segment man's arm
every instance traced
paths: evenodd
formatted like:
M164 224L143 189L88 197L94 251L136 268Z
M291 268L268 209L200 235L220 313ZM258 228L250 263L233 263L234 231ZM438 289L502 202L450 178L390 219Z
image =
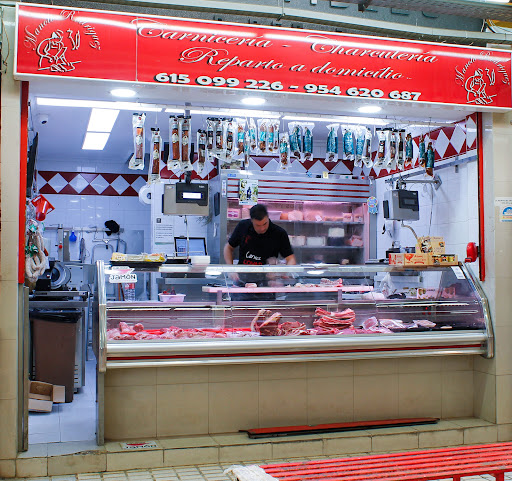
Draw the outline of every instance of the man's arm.
M230 246L229 242L225 244L223 252L224 259L227 265L228 264L233 264L233 257L234 247Z
M296 259L294 254L288 255L285 259L287 265L295 265L297 264Z

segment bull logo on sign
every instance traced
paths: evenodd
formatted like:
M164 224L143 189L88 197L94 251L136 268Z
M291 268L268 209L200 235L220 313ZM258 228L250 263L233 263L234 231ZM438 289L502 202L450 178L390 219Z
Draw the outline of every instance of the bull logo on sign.
M75 69L75 64L81 60L71 61L66 60L66 53L69 47L73 50L79 49L80 45L80 33L72 30L68 28L66 38L62 30L53 31L50 37L45 39L40 42L36 49L39 59L38 70L44 70L48 69L53 72L68 72Z

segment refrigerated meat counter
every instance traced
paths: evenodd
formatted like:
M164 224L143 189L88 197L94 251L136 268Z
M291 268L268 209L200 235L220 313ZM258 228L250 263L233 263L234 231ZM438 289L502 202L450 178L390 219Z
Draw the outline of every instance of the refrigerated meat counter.
M98 262L99 361L100 370L129 367L210 364L279 362L344 359L360 359L467 354L493 356L493 335L487 300L478 281L466 265L444 267L408 268L380 265L341 266L337 265L305 265L291 266L163 265L147 267L113 266ZM108 282L119 282L117 274L128 272L135 278L135 292L147 293L147 289L137 289L137 284L157 285L158 291L129 303L106 295ZM122 289L109 291L122 295ZM156 282L149 282L148 277L154 277Z

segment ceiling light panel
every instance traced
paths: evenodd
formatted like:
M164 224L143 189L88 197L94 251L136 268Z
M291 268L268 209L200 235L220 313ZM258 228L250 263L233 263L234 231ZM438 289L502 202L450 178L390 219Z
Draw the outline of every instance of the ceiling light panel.
M306 121L319 122L342 123L352 124L367 125L386 125L390 123L390 119L383 119L363 117L320 117L298 116L288 115L284 116L282 120Z
M201 115L206 115L229 116L250 117L273 118L279 118L281 114L274 112L258 110L248 110L234 109L202 110L194 110L190 110L190 114Z
M92 132L111 132L119 113L119 110L108 109L104 109L92 108L87 131Z
M109 133L91 132L87 132L85 136L82 148L84 150L103 150L107 142L110 135Z
M111 95L115 96L116 97L127 98L131 98L135 97L137 93L135 90L124 88L118 88L110 91Z
M147 104L135 102L97 101L74 99L51 98L41 97L37 97L36 101L38 105L64 107L100 108L107 109L112 109L136 111L148 111L161 112L163 107L152 104Z

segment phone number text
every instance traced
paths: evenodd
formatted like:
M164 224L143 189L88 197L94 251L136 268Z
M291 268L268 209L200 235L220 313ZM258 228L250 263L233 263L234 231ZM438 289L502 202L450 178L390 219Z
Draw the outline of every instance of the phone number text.
M265 80L248 79L241 81L236 78L226 78L218 76L212 77L203 75L191 80L189 74L163 73L158 73L154 78L155 81L162 83L189 84L195 84L201 86L232 87L239 87L242 81L246 84L241 87L249 89L281 91L286 87L279 81L272 82ZM331 87L327 85L310 83L302 86L296 85L289 85L286 90L293 91L304 91L308 93L338 95L346 95L356 97L381 98L386 96L392 99L418 101L421 95L421 92L394 90L387 93L380 89L372 89L360 87L352 87L345 90L338 86Z

